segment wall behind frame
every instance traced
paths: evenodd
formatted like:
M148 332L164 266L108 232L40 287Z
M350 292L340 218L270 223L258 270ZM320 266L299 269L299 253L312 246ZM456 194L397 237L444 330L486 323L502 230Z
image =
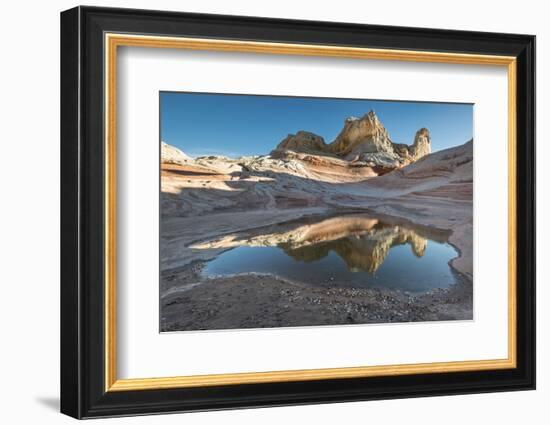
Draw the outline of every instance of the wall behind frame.
M0 281L0 324L3 336L0 368L3 384L0 389L3 400L2 421L15 424L38 420L43 424L74 423L73 419L58 414L59 369L59 11L76 6L78 2L56 0L48 2L12 2L4 6L0 28L3 42L0 85L2 126L1 127L0 181L3 207L0 211L1 256ZM453 425L488 420L501 424L515 424L530 420L540 424L549 415L543 403L550 398L550 365L544 360L550 358L550 308L544 305L550 300L550 288L543 283L550 281L550 268L543 260L550 257L550 248L544 242L550 235L550 223L539 219L538 228L538 308L538 391L505 393L282 408L112 419L108 423L140 424L151 423L225 424L290 423L309 421L325 424L346 420L368 420L373 423L440 424ZM329 2L284 0L265 2L241 0L188 0L184 2L166 0L98 1L90 2L98 6L149 8L184 11L378 24L537 34L537 75L550 75L550 35L543 3L532 0L520 2L463 0L457 8L437 1L393 1L372 3L348 0ZM550 156L550 144L539 142L537 155L539 160L538 175L539 188L550 181L550 167L545 166L544 159ZM550 82L541 76L538 80L537 117L550 116L550 99L539 95L550 93ZM550 216L550 200L539 190L537 216ZM540 118L537 140L550 140L550 127Z

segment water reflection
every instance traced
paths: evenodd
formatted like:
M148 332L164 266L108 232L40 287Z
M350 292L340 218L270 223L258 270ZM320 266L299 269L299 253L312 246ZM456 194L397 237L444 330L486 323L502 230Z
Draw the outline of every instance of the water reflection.
M417 257L422 257L426 251L428 240L412 231L399 226L388 226L379 222L371 229L358 233L354 233L342 238L297 247L291 243L282 243L278 245L286 254L299 261L309 262L321 260L333 250L345 263L349 271L354 272L364 271L372 273L378 270L387 256L391 248L397 245L410 245L413 253Z
M329 282L334 285L369 286L379 286L404 289L411 291L422 291L436 287L446 287L455 281L448 264L449 260L457 256L455 250L446 243L448 232L424 226L419 226L391 217L375 217L363 214L353 214L326 218L313 217L268 227L245 233L228 235L221 238L192 246L196 249L229 249L207 264L205 272L209 274L230 274L250 272L272 273L295 280L316 283Z

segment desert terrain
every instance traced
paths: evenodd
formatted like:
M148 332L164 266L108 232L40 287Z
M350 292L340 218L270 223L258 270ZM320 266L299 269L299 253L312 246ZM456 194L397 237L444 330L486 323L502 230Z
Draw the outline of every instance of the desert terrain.
M161 143L161 331L221 329L443 320L466 320L472 318L472 245L473 141L466 141L463 145L432 153L429 129L419 129L410 145L394 143L375 113L371 111L360 118L351 117L345 120L342 130L335 140L327 144L320 136L304 131L289 135L281 141L266 155L236 158L217 156L190 157L175 147ZM455 280L451 286L419 292L377 287L349 287L328 276L326 280L312 282L287 278L275 273L247 273L216 275L205 274L209 262L238 247L277 247L298 261L311 261L333 252L345 259L347 267L376 272L393 246L407 245L418 258L423 255L428 240L450 244L457 253L448 263Z

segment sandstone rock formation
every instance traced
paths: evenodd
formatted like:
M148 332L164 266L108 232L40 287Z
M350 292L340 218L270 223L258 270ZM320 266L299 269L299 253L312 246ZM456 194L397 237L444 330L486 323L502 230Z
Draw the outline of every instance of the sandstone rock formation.
M350 117L345 120L344 127L336 138L329 146L329 150L334 153L349 160L366 153L385 153L390 154L394 153L393 144L386 130L374 112L370 111L361 118Z
M473 178L473 139L461 145L439 151L420 158L415 162L403 168L397 173L393 173L385 176L372 182L373 186L384 182L390 182L394 185L403 187L402 180L408 179L412 186L416 185L418 189L420 179L438 179L447 178L453 182L464 182L471 183ZM418 149L422 148L422 142L419 142Z
M162 164L162 215L183 216L208 213L214 211L230 209L245 211L251 208L276 209L334 206L352 208L368 204L370 198L385 198L401 196L412 193L422 193L434 197L471 200L472 194L473 156L472 141L463 145L430 154L408 165L389 173L373 173L372 168L355 164L336 157L289 152L289 158L275 158L271 156L247 157L232 159L217 157L204 157L188 160L183 164Z
M417 131L412 145L393 143L389 136L388 132L373 110L361 117L348 117L344 123L344 127L333 142L327 145L322 137L310 132L300 131L294 135L290 134L281 142L271 154L273 157L284 158L288 156L289 152L300 153L308 153L314 155L332 156L349 162L357 166L371 167L378 174L383 174L396 168L400 168L417 160L431 152L431 142L428 129L422 128Z
M323 138L313 133L305 131L299 131L294 135L290 134L277 146L276 150L290 150L296 152L314 153L317 152L326 152L327 147Z
M431 153L431 140L429 132L427 128L422 128L415 133L415 138L412 146L409 147L409 154L414 161L415 161Z
M179 149L162 141L161 142L161 162L169 164L181 164L192 159L189 156L185 154Z

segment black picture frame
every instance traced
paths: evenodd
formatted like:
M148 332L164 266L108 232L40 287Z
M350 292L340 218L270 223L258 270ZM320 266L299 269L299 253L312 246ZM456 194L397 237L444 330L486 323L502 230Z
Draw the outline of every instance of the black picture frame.
M109 8L77 7L61 13L61 412L76 418L82 418L304 404L535 389L535 37L531 35L474 32L229 16ZM104 32L130 33L305 44L513 56L517 58L517 336L517 367L512 369L288 382L111 392L105 392L104 294L104 183L105 173L103 137L104 133Z

